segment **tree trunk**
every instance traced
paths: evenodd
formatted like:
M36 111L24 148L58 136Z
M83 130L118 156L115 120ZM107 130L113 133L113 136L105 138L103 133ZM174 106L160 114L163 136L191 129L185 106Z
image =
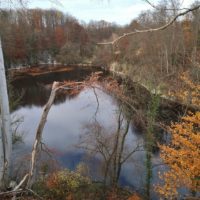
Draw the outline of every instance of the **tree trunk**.
M44 108L40 122L37 129L35 140L33 146L31 158L31 161L29 175L27 186L29 188L31 188L32 185L34 180L34 172L35 172L37 156L39 151L39 145L41 144L42 136L43 131L45 124L46 123L48 114L56 96L56 93L59 88L56 86L58 86L58 82L54 82L53 84L51 93L48 101Z
M118 157L117 167L116 182L120 181L119 180L120 175L121 171L122 163L123 165L122 158L124 150L125 140L128 133L130 124L130 120L128 120L126 126L125 131L124 131L120 144L121 142L120 146L121 144Z
M4 150L3 145L2 130L1 115L0 116L0 190L3 186L3 180L2 182L4 171Z
M165 52L166 64L166 68L167 76L169 73L169 66L168 55L168 51L166 46L165 48Z
M1 38L0 41L0 102L1 120L0 127L1 129L0 134L1 132L0 141L0 171L1 169L0 176L0 186L3 187L8 179L10 171L10 166L12 147L12 139L11 124L9 107L9 103L7 89L6 78L5 73L3 56L1 44Z

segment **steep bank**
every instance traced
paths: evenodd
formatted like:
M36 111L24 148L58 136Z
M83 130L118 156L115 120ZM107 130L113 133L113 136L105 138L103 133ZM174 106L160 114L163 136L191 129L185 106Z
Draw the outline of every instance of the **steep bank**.
M148 106L151 100L154 95L159 95L160 97L160 103L158 111L157 124L158 127L163 128L158 124L166 124L170 125L172 121L178 121L180 116L186 115L185 114L189 111L194 112L200 110L200 107L193 105L188 105L175 99L170 98L170 97L165 94L162 94L162 91L156 88L157 89L152 89L148 87L140 81L136 81L132 78L131 78L129 74L125 74L124 72L118 71L117 72L115 68L111 67L109 70L118 81L124 84L129 86L127 91L127 95L132 95L134 99L135 104L133 105L137 110L139 113L143 113L143 117L145 118L146 113L148 109ZM133 94L137 94L138 95L133 95Z
M140 86L142 88L147 90L150 95L154 95L156 94L160 96L164 104L175 104L178 106L182 106L185 111L186 108L192 111L199 111L200 109L200 107L199 106L191 105L187 105L186 103L182 102L179 101L168 94L168 88L163 89L162 87L163 82L162 82L158 84L152 83L147 80L142 80L138 75L132 76L130 74L126 69L126 68L130 68L130 66L126 66L126 64L122 64L116 62L112 63L108 69L109 71L110 72L118 77L120 77L124 80L128 80L134 84L136 84Z

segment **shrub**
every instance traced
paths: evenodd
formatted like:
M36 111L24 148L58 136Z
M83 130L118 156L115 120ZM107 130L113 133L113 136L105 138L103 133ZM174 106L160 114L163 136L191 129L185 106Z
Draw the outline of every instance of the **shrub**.
M49 176L46 181L46 186L51 199L55 199L64 200L72 194L79 190L80 188L88 186L91 182L89 178L83 176L76 172L70 171L66 169L66 170L56 172Z

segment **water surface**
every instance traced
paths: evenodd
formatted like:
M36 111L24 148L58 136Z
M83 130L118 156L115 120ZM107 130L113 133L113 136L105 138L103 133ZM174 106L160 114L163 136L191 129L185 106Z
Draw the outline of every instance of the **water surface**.
M86 150L78 147L82 138L86 132L86 128L88 124L92 124L96 120L103 126L108 133L116 131L117 127L117 120L119 112L119 106L117 100L109 94L102 90L96 89L99 102L99 107L93 89L85 87L78 93L73 95L67 94L59 94L49 113L48 118L43 133L43 142L48 147L60 166L75 169L79 162L86 162L90 167L90 172L94 179L102 179L99 170L99 162L100 156L97 156L93 159L88 159ZM51 79L41 80L35 80L28 84L28 83L22 81L17 83L15 89L23 91L23 97L19 106L12 114L14 116L22 116L24 120L19 129L20 132L24 131L24 143L18 143L15 147L15 159L19 161L23 161L25 155L27 155L31 150L35 136L36 131L42 112L44 106L48 99L50 93L51 83L55 80L59 80L58 74L55 79L51 75ZM122 185L126 185L134 189L140 190L144 188L145 172L145 154L143 150L134 154L123 166L120 178L120 182ZM133 148L137 143L143 141L143 135L134 131L134 121L132 124L129 128L128 135L125 142L127 148ZM73 79L66 74L65 78L61 75L61 79L69 80ZM73 77L81 76L81 73L74 71ZM153 162L158 162L158 157L154 155ZM74 78L74 80L78 80L78 78ZM96 112L98 106L98 112Z

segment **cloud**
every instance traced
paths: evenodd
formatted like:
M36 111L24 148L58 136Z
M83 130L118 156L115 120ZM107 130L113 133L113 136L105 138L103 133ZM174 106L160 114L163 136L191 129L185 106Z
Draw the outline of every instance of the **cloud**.
M122 25L130 23L131 21L139 15L141 11L149 9L152 9L150 5L144 2L146 1L142 0L60 0L60 4L55 4L56 0L36 0L30 2L30 7L52 8L53 7L64 12L64 13L68 13L72 15L78 19L81 20L88 22L91 20L105 20L110 22L114 22ZM193 0L184 0L183 3L183 7L189 7L189 5L195 1ZM150 0L155 4L160 0Z
M145 1L139 0L108 0L73 0L59 0L62 5L62 7L60 4L56 4L54 0L53 3L46 0L38 0L34 1L30 1L29 7L34 8L34 7L47 8L52 8L52 7L74 16L80 20L84 20L84 21L88 22L91 20L100 20L102 19L107 21L114 22L121 24L127 24L141 12L141 10L142 10L149 6L143 2Z
M192 4L196 1L188 0L184 0L182 6L180 7L189 8L191 5Z

